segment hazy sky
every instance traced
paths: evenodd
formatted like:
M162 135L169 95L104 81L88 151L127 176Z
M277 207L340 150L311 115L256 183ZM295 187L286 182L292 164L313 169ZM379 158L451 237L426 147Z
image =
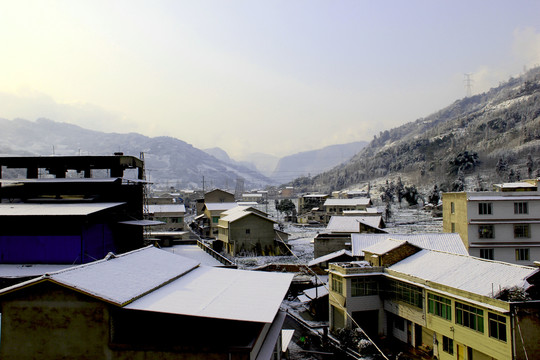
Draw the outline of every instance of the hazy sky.
M200 148L221 147L237 160L249 152L261 152L279 156L323 147L331 144L372 139L374 134L426 116L466 95L464 73L472 73L473 93L483 92L532 66L540 64L540 0L449 0L341 1L293 0L239 1L217 0L162 1L78 0L55 1L0 0L0 118L34 120L40 117L77 124L90 129L111 132L137 132L150 136L173 136Z

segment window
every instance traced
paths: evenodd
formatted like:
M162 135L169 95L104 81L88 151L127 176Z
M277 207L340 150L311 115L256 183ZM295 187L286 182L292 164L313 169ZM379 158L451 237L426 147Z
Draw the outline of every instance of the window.
M478 228L478 237L481 238L494 238L494 226L492 225L479 225Z
M363 296L378 295L378 283L372 279L366 278L352 278L351 281L351 296L355 297L358 296Z
M529 249L527 248L521 248L519 249L515 249L516 259L518 261L528 261L530 260L530 256Z
M451 305L451 300L447 298L439 296L432 294L428 294L428 312L435 315L443 318L447 320L451 320L451 314L452 310Z
M507 341L506 326L506 317L496 314L492 313L488 313L489 331L489 336L505 342Z
M395 317L394 320L394 324L395 328L401 331L404 331L405 329L405 321L403 318L399 317Z
M478 211L479 215L491 215L492 213L492 203L479 203L478 206Z
M443 351L451 355L453 355L454 352L453 339L443 336Z
M526 202L515 202L514 205L514 213L517 214L528 214L528 203Z
M423 309L423 304L422 289L416 286L401 282L391 280L391 295L394 300L402 301L406 303L417 307Z
M456 224L452 222L451 225L451 233L455 233L456 231L455 226Z
M514 225L514 237L517 238L529 238L530 236L530 231L529 224L518 224Z
M332 291L339 293L339 294L343 294L343 282L341 277L334 275L332 275Z
M464 326L482 333L484 332L484 323L483 310L472 306L467 305L462 303L456 302L455 305L455 311L456 323L460 325Z
M455 203L453 202L451 202L451 213L454 214L455 214Z
M494 249L480 249L480 258L491 260L494 260Z
M249 235L250 233L250 229L246 229L245 231L246 235Z
M219 218L221 217L218 216L214 216L212 217L212 221L215 225L216 224L219 222Z

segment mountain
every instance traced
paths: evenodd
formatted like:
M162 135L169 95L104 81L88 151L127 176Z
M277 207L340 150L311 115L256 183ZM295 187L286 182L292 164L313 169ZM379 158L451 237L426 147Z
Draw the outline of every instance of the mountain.
M303 152L291 155L281 158L271 176L274 181L281 184L289 182L294 179L301 176L313 176L331 169L340 164L350 159L368 144L364 141L345 144L333 145L321 149Z
M443 190L449 191L462 189L469 190L490 189L493 183L510 181L540 176L540 66L483 93L462 99L433 114L390 130L382 131L361 151L347 162L314 177L296 178L292 183L297 189L305 191L328 191L364 187L369 183L373 189L375 185L396 182L400 178L406 185L412 185L425 192L436 185Z
M115 152L122 152L126 155L131 155L139 157L144 153L145 165L147 178L157 186L173 186L177 188L201 188L204 179L206 189L217 187L234 190L237 178L244 179L245 186L249 188L261 188L272 181L253 169L219 160L183 141L170 137L149 137L134 133L123 134L98 132L85 129L78 126L45 119L39 119L34 122L21 119L10 120L0 119L0 126L2 130L0 137L0 156L83 155L111 155Z

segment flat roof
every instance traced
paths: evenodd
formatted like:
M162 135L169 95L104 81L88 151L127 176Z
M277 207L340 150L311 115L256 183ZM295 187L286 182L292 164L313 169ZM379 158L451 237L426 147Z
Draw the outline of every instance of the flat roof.
M148 209L149 213L154 213L152 214L161 213L185 213L186 209L184 204L151 204L153 205L148 205Z
M125 202L112 202L110 203L45 203L41 204L29 203L0 203L0 216L83 216L126 204Z

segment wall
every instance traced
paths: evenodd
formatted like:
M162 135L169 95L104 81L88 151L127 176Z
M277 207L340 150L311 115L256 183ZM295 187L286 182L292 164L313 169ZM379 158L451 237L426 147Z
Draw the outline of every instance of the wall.
M443 232L448 233L452 233L451 224L455 223L455 232L459 234L467 249L468 249L468 232L467 195L464 191L459 193L443 193L442 199L443 201ZM451 204L453 201L455 208L454 214L451 211Z
M276 252L276 248L274 243L275 233L272 221L267 220L253 214L250 214L229 224L230 225L229 242L234 242L235 254L237 254L244 250L248 252L255 252L261 255L274 255ZM249 228L249 234L245 233Z

